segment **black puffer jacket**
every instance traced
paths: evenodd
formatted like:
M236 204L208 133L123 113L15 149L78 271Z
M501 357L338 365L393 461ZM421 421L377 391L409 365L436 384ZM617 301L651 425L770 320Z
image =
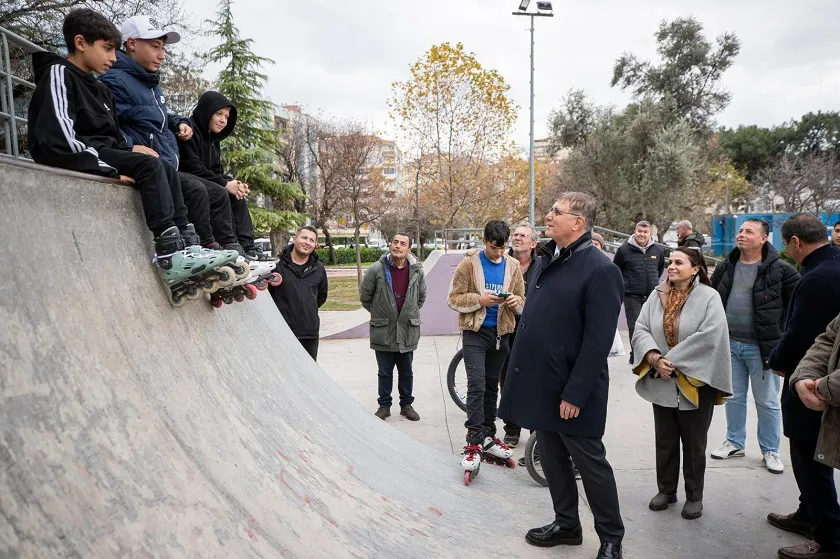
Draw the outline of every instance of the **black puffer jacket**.
M793 291L800 279L800 275L791 265L780 259L779 253L771 243L765 243L762 250L762 262L758 270L753 289L754 323L762 358L766 365L772 350L782 336L781 323L784 311ZM741 256L740 250L736 248L730 254L727 260L717 265L711 279L712 285L720 294L724 307L726 307L734 279L735 267Z
M328 281L325 267L314 251L310 256L308 262L302 269L293 263L291 258L292 246L288 245L282 252L276 270L283 278L282 284L277 287L268 286L269 291L277 307L293 333L299 339L311 339L319 337L320 321L318 310L326 301L328 296Z
M664 252L661 246L654 244L644 251L628 240L616 252L613 262L622 271L626 295L642 296L647 297L659 283L665 264Z
M678 247L694 248L702 252L703 247L705 244L705 239L702 233L697 232L693 232L684 238L678 241Z

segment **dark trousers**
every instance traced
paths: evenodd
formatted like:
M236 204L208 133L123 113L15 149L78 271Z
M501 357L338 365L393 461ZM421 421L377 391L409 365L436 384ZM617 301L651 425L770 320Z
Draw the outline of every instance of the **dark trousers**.
M521 427L509 421L505 420L504 424L504 428L506 435L510 435L518 438L521 434ZM506 357L500 373L499 387L502 391L505 382L510 354L510 350ZM515 340L515 332L509 335L508 343L511 351Z
M312 358L312 359L317 361L317 356L319 345L319 338L313 338L309 339L300 339L298 340L305 350Z
M463 358L467 375L467 418L465 425L468 431L466 439L468 444L477 444L482 442L486 436L495 436L496 431L495 422L497 411L499 381L502 367L509 352L508 335L497 338L497 328L482 327L478 332L463 331Z
M186 205L189 219L193 224L202 245L206 245L215 241L210 216L210 206L208 193L203 184L198 178L193 175L179 172L177 173L180 183L185 205ZM163 165L169 166L168 162Z
M562 528L573 529L581 525L578 510L578 490L573 469L572 459L579 471L588 503L594 517L596 531L602 543L621 543L625 532L620 510L616 484L612 468L606 458L606 451L601 438L572 436L564 433L537 431L537 438L543 471L548 483L555 514L555 520Z
M207 193L209 205L209 221L212 228L212 235L218 243L224 246L237 242L235 233L233 215L231 206L230 195L224 187L212 181L192 175L187 175L200 183Z
M814 433L804 433L800 436L789 437L792 468L800 493L800 505L796 519L811 523L815 526L814 539L820 546L820 552L840 551L840 506L835 485L833 468L814 461L818 432Z
M412 395L413 385L413 373L412 369L413 357L413 352L402 352L375 351L378 368L378 403L380 407L390 408L392 403L393 373L395 365L398 371L398 382L399 402L401 407L412 404L414 400Z
M708 434L713 414L715 390L707 385L699 388L699 404L697 410L683 411L673 408L653 405L655 430L656 464L658 492L668 495L676 494L679 480L680 446L682 442L683 469L686 497L689 501L701 501L703 497L707 441ZM663 380L659 382L675 382Z
M100 159L115 168L121 174L132 178L135 182L134 186L139 192L147 226L155 237L174 225L183 230L189 222L177 172L172 166L164 164L159 158L125 150L102 148L99 152Z
M629 333L629 337L631 344L631 359L632 357L632 339L636 322L640 314L643 305L647 298L646 296L638 295L625 294L624 301L625 315Z
M254 228L246 200L238 200L234 195L229 195L229 202L233 216L234 232L239 243L244 249L249 250L254 246Z

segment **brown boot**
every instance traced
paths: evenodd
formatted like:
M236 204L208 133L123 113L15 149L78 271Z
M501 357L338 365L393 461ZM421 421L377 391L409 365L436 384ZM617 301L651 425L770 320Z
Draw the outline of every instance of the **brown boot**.
M420 417L418 413L413 409L412 405L401 406L400 416L401 415L405 417L411 421L419 421Z
M390 410L388 407L379 407L377 411L375 412L375 416L383 420L384 420L391 415Z
M820 552L820 546L814 541L810 541L802 544L786 547L778 550L778 557L785 559L840 559L840 551L832 552Z
M777 513L772 513L768 514L767 519L770 524L780 529L802 535L808 538L812 538L813 534L814 526L811 524L798 519L796 512L790 514L784 515Z

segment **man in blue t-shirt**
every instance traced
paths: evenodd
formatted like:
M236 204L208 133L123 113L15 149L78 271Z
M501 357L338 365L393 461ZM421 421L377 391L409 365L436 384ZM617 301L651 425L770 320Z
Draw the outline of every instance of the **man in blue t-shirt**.
M468 250L455 272L448 298L448 305L459 313L459 327L463 333L463 357L467 372L467 432L462 465L468 475L477 470L482 455L496 463L513 465L510 448L495 436L499 377L509 350L509 336L516 329L515 315L521 314L524 304L524 282L521 269L517 260L505 254L510 228L504 221L493 220L486 225L484 231L484 248Z

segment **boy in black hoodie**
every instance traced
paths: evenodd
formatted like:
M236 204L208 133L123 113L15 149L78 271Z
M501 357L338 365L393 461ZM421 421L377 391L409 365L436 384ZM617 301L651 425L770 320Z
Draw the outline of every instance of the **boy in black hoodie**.
M158 271L173 291L176 303L180 300L176 291L187 286L192 280L203 278L230 259L219 252L207 250L187 250L186 246L196 245L198 240L187 216L175 169L168 170L156 157L133 152L126 146L114 112L114 101L110 90L94 78L93 74L106 72L116 59L115 50L121 40L121 35L114 25L99 13L89 9L76 9L68 14L62 27L68 51L67 60L50 52L33 53L33 65L37 84L28 112L30 154L37 163L118 179L132 183L139 190L148 228L153 232Z
M179 171L195 176L204 184L207 190L211 209L211 223L216 240L225 248L238 250L251 260L272 260L254 245L254 230L246 200L249 190L248 185L224 174L220 154L220 142L232 134L237 120L237 110L225 96L215 91L207 91L201 95L191 118L193 134L189 140L179 139L179 150L180 154Z

